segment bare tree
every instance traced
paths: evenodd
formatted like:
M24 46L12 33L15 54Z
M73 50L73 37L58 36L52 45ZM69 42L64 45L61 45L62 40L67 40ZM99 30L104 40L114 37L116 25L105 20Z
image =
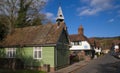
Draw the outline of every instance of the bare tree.
M44 19L43 15L40 13L41 9L43 8L47 1L48 0L0 0L0 19L4 20L6 21L0 21L3 23L8 25L9 27L9 29L12 29L15 27L23 27L31 25L36 25L41 23L42 19ZM34 22L37 21L36 23ZM11 30L9 30L11 31L13 30Z
M45 5L45 1L44 3L45 0L28 0L30 1L26 0L20 0L20 9L19 9L17 22L18 28L20 24L21 26L20 27L28 26L31 25L35 25L39 23L39 25L43 17L41 16L40 12L44 5Z
M1 18L1 23L6 24L8 24L6 25L10 28L13 28L16 20L17 14L17 9L18 11L17 4L17 0L0 0L0 16L1 14L0 18L1 16L0 20Z

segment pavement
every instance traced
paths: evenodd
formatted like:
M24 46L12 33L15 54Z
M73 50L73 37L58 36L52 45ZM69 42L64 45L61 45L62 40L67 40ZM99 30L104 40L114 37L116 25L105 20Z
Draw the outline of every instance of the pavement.
M67 67L61 69L51 73L120 73L120 59L118 59L114 57L109 54L105 54L107 55L101 56L99 58L88 61L81 61L77 63L75 63Z
M89 61L81 61L76 63L75 63L67 67L61 69L54 72L49 72L52 73L73 73L77 70L87 65Z

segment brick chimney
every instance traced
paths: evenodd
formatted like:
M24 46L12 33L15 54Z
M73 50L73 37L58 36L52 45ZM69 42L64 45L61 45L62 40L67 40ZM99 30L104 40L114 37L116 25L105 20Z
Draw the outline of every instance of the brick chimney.
M80 27L78 29L78 34L80 35L84 35L84 30L81 24Z

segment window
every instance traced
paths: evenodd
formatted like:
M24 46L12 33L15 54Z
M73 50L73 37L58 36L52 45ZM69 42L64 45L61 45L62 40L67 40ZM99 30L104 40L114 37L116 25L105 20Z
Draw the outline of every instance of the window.
M6 50L6 54L7 58L15 58L16 52L16 48L7 48Z
M40 47L34 47L33 56L34 59L41 59L42 55L41 57L42 53L42 48Z
M71 42L71 45L74 45L74 42Z
M74 45L79 45L79 42L74 42Z
M82 42L80 40L79 45L82 45Z
M75 40L74 45L82 45L82 42L80 41L76 41Z

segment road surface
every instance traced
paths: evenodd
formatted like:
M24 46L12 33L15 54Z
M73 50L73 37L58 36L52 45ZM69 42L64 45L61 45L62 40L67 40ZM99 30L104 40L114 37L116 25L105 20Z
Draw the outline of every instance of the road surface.
M109 54L105 54L107 55L102 56L97 59L93 60L88 63L88 65L85 65L87 66L80 68L82 69L78 69L75 73L120 73L120 59L118 59L114 57Z

